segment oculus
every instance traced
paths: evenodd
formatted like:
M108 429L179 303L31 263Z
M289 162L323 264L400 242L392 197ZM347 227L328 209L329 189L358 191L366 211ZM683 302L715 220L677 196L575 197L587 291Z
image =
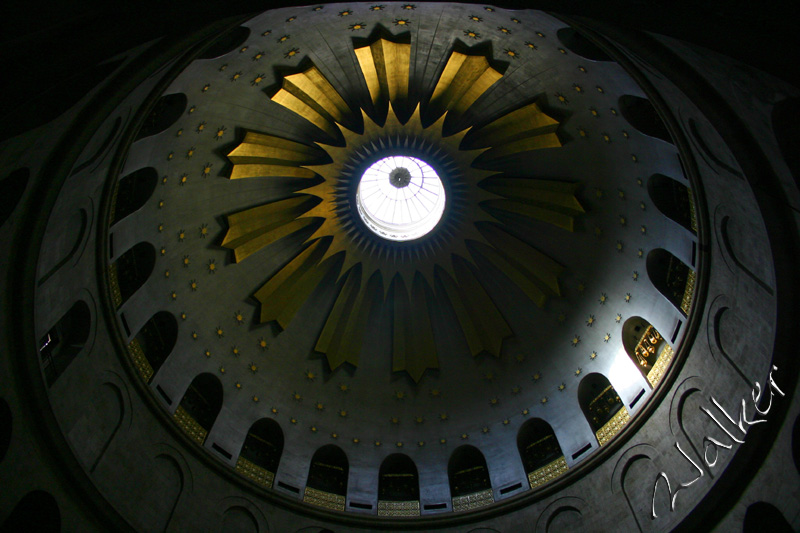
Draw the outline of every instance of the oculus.
M389 156L381 159L369 166L362 176L358 184L355 200L359 215L369 230L386 239L394 241L407 241L417 239L431 232L439 222L444 212L446 200L444 185L434 169L426 162L413 157L403 156Z

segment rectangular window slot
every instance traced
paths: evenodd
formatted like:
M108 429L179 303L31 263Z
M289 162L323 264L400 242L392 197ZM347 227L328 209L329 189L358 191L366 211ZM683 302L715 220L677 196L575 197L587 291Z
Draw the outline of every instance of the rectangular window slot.
M423 506L424 510L433 510L444 509L448 508L446 503L439 503L437 504L427 504Z
M278 481L277 485L281 488L285 489L294 493L299 494L301 490L297 488L289 485L281 481Z
M113 238L114 234L110 232L109 239L109 258L114 257L114 247Z
M630 405L631 410L638 402L643 396L645 394L645 390L643 389L642 388L633 401Z
M500 489L500 494L503 495L513 491L517 490L522 487L522 483L516 483L516 484Z
M120 320L125 330L126 334L128 338L131 336L131 332L125 316L123 312L120 315Z
M350 501L349 506L354 508L367 510L371 510L374 506L372 504L360 503Z
M232 454L231 454L218 445L218 444L215 443L211 445L213 449L228 459L232 459Z
M167 404L168 405L172 405L172 400L163 389L160 385L157 385L156 388L158 392Z
M682 325L682 320L678 320L675 328L672 334L671 339L671 343L675 343L677 337Z
M591 449L592 446L590 442L582 448L573 454L572 455L572 459L574 460L576 459Z
M692 246L692 266L696 267L697 244L698 243L694 242L693 241Z

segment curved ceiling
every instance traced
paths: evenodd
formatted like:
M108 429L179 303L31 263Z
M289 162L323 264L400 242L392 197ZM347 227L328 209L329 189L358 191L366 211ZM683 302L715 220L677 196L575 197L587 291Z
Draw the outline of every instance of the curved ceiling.
M337 443L363 469L377 471L384 456L402 450L421 468L439 468L460 444L473 444L497 466L504 449L515 449L517 432L528 419L541 418L552 426L570 467L592 454L571 456L587 442L596 450L598 441L578 402L579 384L588 373L606 376L632 415L640 410L653 390L622 343L623 325L633 317L643 317L676 349L693 294L687 284L684 302L672 303L652 275L674 259L695 270L696 231L668 217L652 200L654 175L691 188L674 145L626 117L625 101L648 96L617 62L580 56L580 48L564 36L565 23L539 12L423 3L333 5L273 10L249 20L225 53L192 61L170 83L148 119L165 125L130 144L120 178L147 169L159 178L127 217L111 215L111 272L127 251L144 242L155 250L152 271L124 297L112 275L119 325L129 341L155 314L167 312L177 320L177 342L161 366L145 376L154 392L176 404L196 376L210 372L223 384L224 408L211 431L215 445L237 451L250 425L261 417L273 418L296 450ZM368 231L354 211L355 188L364 168L390 154L418 157L432 165L444 182L448 201L441 224L428 236L409 242L390 242Z

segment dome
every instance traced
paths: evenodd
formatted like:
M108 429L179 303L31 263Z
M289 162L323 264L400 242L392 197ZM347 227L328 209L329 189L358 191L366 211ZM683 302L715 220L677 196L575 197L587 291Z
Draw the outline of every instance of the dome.
M790 312L780 300L785 259L776 255L772 215L752 183L760 151L726 133L716 100L689 92L660 41L537 11L454 4L353 3L281 8L210 26L204 34L120 66L131 82L113 98L83 108L92 123L52 174L63 177L41 197L47 216L23 215L37 221L29 245L15 228L27 272L14 290L24 291L25 350L35 352L20 370L34 382L32 404L46 408L48 428L71 472L114 523L138 530L195 528L209 516L230 530L281 531L506 528L535 521L537 531L607 527L671 529L704 517L702 500L763 448L754 423L777 433L790 402L797 369L774 349ZM776 95L795 96L797 90L772 79ZM704 63L680 47L696 76ZM181 510L191 502L209 506L195 517ZM636 44L656 50L644 59L631 48ZM697 485L676 483L698 470ZM614 502L602 518L602 497ZM12 173L3 183L32 178ZM63 120L80 128L80 115Z

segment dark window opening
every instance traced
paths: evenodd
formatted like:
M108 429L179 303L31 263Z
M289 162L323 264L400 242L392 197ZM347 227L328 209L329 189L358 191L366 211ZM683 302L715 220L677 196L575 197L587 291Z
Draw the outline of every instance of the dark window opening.
M465 445L456 449L449 460L448 471L451 493L453 498L474 493L491 488L491 484L488 470L484 456L476 447Z
M646 266L648 275L654 286L678 309L687 315L693 288L693 273L688 266L675 256L663 249L655 249L648 254ZM688 300L684 300L688 295Z
M187 98L185 94L177 93L163 96L157 101L150 113L144 121L135 139L137 141L164 131L172 125L180 118L187 106Z
M697 232L694 207L689 188L675 180L660 174L654 174L648 181L648 192L652 201L659 211L693 233Z
M600 48L584 36L572 28L562 28L557 31L557 37L564 47L576 54L593 61L612 61L612 59Z
M241 457L259 466L272 473L276 473L280 460L284 444L284 438L283 433L278 423L270 419L265 418L259 420L252 425L247 435L240 454Z
M349 464L345 453L338 447L334 445L326 445L321 448L314 454L309 471L307 485L310 488L337 495L346 496L349 470Z
M417 469L413 461L407 456L403 454L392 454L384 459L380 468L379 474L378 499L384 501L419 501L419 479Z
M171 352L174 347L177 340L178 327L177 322L173 315L167 312L163 311L153 316L140 330L135 339L138 343L145 357L152 368L153 374L157 373L159 369Z
M142 207L152 195L158 182L158 175L156 170L152 167L146 167L135 171L122 178L117 182L111 219L112 225L128 216Z
M619 105L620 111L625 119L636 129L640 132L646 135L657 138L669 143L674 144L666 126L649 100L637 96L629 95L624 95L619 98Z
M212 427L221 408L223 399L223 393L222 386L218 378L212 374L204 373L199 375L193 380L180 403L180 405L202 428L208 432Z
M113 293L116 289L113 285L116 281L119 292L115 297L118 301L117 308L125 302L145 283L152 273L155 265L156 255L155 249L151 244L143 242L137 244L119 257L113 264L112 271L116 279L111 279Z
M593 373L586 376L579 385L578 394L579 403L583 412L594 432L600 430L623 406L621 399L606 377L600 374Z
M533 419L528 421L520 428L517 439L518 448L526 474L533 472L551 463L564 455L550 425L542 419Z

